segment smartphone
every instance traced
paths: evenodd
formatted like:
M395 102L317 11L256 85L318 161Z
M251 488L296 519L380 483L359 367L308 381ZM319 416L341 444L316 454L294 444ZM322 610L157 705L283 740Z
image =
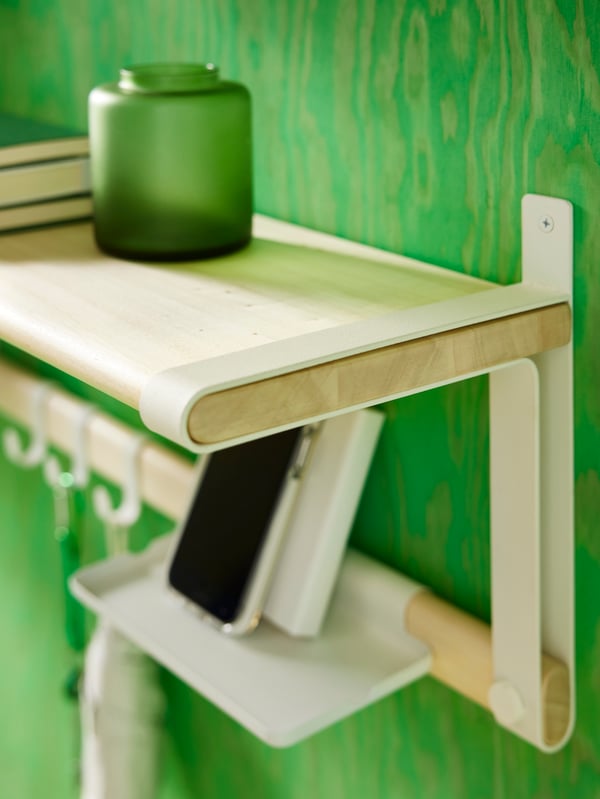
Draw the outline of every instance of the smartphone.
M313 425L282 432L215 452L201 458L195 492L178 536L168 572L168 586L182 596L205 617L224 631L233 634L246 634L258 624L270 585L278 553L317 428Z

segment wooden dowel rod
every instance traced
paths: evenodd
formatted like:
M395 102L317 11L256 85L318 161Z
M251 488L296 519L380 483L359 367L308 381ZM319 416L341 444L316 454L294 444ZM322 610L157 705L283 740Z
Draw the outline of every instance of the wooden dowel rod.
M406 630L427 645L432 653L432 676L489 710L488 692L493 682L493 667L491 629L487 624L458 609L428 592L424 591L415 595L408 606L406 614ZM569 721L569 678L567 666L550 656L543 654L542 659L542 693L544 738L547 745L555 745L564 737Z
M179 455L156 443L149 441L143 448L140 459L141 495L147 504L169 517L177 520L183 514L192 488L192 463ZM87 441L90 467L100 475L119 484L125 477L125 451L128 441L138 432L99 410L89 421ZM0 357L0 412L27 427L31 427L30 400L33 392L42 381L37 377ZM46 408L48 442L69 455L73 455L75 422L85 403L56 384L49 396Z

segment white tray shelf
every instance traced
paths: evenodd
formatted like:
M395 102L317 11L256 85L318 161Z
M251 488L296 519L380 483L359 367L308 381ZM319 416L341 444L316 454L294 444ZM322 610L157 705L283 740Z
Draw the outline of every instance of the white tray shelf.
M255 217L253 244L241 252L218 259L168 265L135 263L108 257L97 250L89 223L0 236L0 338L138 409L148 427L192 449L209 450L240 440L378 402L485 371L497 365L565 344L570 335L570 316L566 294L538 286L521 284L505 287L265 218Z
M292 638L264 620L252 635L241 638L229 637L207 624L167 590L165 556L171 544L170 536L165 536L140 555L127 555L95 564L77 573L70 583L75 594L112 625L264 741L276 747L287 747L427 674L432 664L428 647L404 631L404 594L408 600L414 592L414 585L402 588L405 578L359 554L349 553L331 606L319 637L306 639ZM389 603L390 594L397 601Z

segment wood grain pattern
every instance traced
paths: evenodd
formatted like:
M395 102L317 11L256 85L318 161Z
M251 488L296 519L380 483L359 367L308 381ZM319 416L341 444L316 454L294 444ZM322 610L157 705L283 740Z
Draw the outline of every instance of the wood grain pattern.
M12 344L84 380L120 400L137 408L141 391L152 374L174 367L388 313L491 289L491 284L451 272L405 265L402 258L374 261L257 238L242 251L224 258L162 266L123 261L102 255L95 245L89 224L80 224L0 237L0 335Z
M371 403L379 399L410 392L420 387L446 381L566 344L571 336L571 313L568 305L562 304L413 340L260 381L204 395L191 409L188 421L188 433L197 444L212 444L274 427L287 425L346 408Z
M594 0L537 0L469 3L444 0L229 0L145 0L82 3L77 0L0 0L0 107L85 126L87 91L96 83L113 79L122 63L176 59L215 60L226 75L246 82L254 97L255 206L263 212L496 281L519 279L519 203L526 191L565 197L575 203L575 286L577 589L577 725L572 743L559 755L544 757L495 726L484 712L431 680L413 687L289 751L271 752L172 677L164 676L170 700L168 775L160 798L207 796L217 799L332 799L474 799L597 799L600 776L598 729L600 638L600 552L596 525L600 512L600 367L597 328L600 311L598 198L600 187L600 5ZM354 544L430 585L448 599L485 618L489 610L489 590L486 380L473 381L386 405L387 421L355 524ZM31 735L42 714L50 717L48 675L60 654L46 647L44 661L28 658L27 682L13 682L23 671L23 658L4 658L7 717L20 717L28 726L22 735L6 724L0 734L0 751L10 753L0 783L5 796L69 795L66 776L59 784L57 749L69 733L61 716L42 735ZM3 611L20 643L34 651L48 594L46 585L54 567L41 538L26 548L27 536L2 538ZM36 478L2 470L3 529L37 529L44 515L8 501L22 491L34 503ZM28 590L12 594L6 577L15 574Z
M406 609L406 628L414 636L428 645L432 653L432 676L489 710L489 691L494 681L491 628L483 622L461 611L428 592L420 592L413 599ZM569 721L569 672L565 665L547 654L543 654L541 672L543 727L544 740L548 746L556 745L565 735Z

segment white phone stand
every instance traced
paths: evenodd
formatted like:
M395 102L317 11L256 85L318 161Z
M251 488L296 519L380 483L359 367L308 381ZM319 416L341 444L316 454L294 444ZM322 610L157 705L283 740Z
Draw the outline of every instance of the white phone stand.
M338 574L348 537L384 418L380 411L362 410L332 418L324 423L313 444L309 462L288 526L264 613L274 624L293 636L314 636L319 633Z

